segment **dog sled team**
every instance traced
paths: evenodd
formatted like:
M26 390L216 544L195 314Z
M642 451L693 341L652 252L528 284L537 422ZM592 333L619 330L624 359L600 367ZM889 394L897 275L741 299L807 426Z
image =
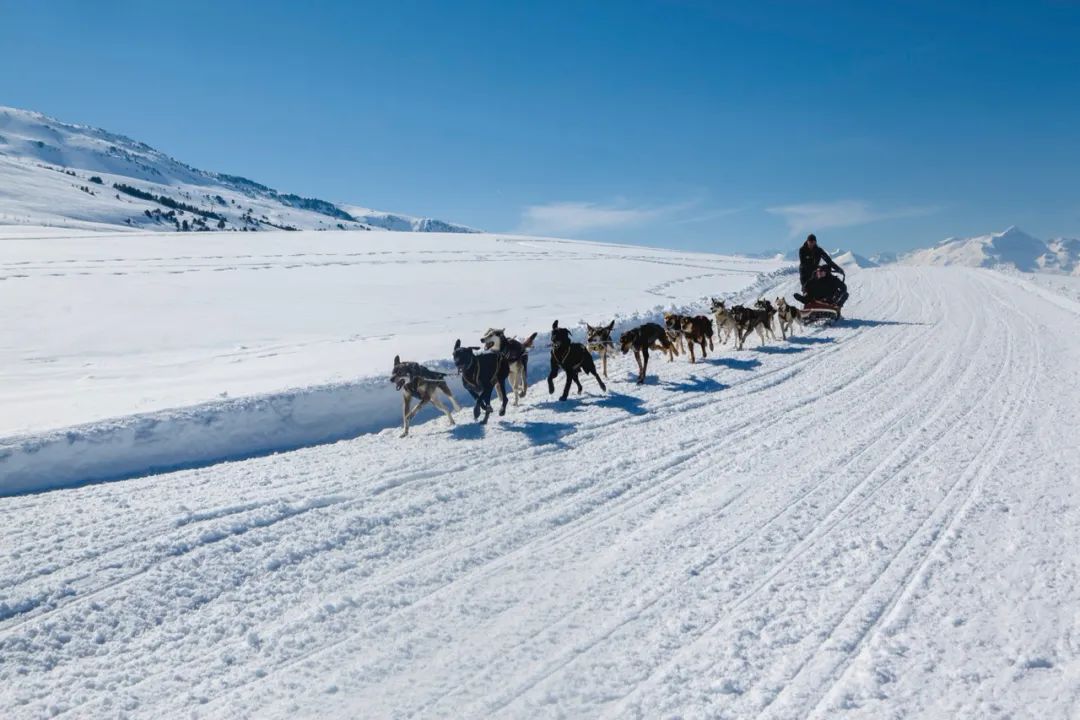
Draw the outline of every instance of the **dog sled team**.
M638 368L637 385L645 382L650 350L663 352L670 362L679 354L688 354L691 364L697 361L695 346L699 346L702 359L715 349L713 338L724 345L731 339L738 350L743 349L746 339L755 332L763 346L767 337L775 340L774 319L785 341L792 333L794 325L825 318L838 318L848 295L844 282L830 271L845 272L818 246L812 233L800 249L800 278L803 290L794 297L804 305L801 310L778 296L774 303L762 297L749 307L738 305L728 307L724 300L712 298L711 316L665 313L663 326L649 321L620 335L617 345L623 356L632 351ZM453 348L453 362L465 388L474 399L473 418L484 424L494 410L490 398L496 392L500 403L498 414L503 417L512 394L514 406L527 392L528 353L538 334L534 332L523 341L507 336L504 329L490 329L480 338L481 346L463 346L458 338ZM592 354L598 354L604 379L608 376L608 356L615 354L614 321L596 326L586 324L586 343L574 342L569 329L561 327L556 319L550 333L550 371L547 377L549 394L555 393L555 380L561 370L566 377L560 400L566 400L572 385L581 393L580 374L592 375L602 392L607 390ZM434 371L414 362L404 362L396 355L390 379L403 396L403 438L408 434L411 419L428 402L445 414L454 426L453 411L461 410L446 382L447 373ZM444 394L454 410L441 402Z

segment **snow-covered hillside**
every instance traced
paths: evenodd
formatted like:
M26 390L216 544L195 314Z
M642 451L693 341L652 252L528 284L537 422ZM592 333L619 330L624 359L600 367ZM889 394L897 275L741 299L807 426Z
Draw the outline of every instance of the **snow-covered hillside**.
M188 230L373 229L451 232L472 232L470 228L446 222L370 210L281 192L246 178L194 169L143 143L104 130L62 122L35 112L0 106L0 225L48 225L71 228L134 228L164 230Z
M1061 238L1044 241L1033 237L1013 226L1002 232L967 238L948 238L932 248L917 250L899 257L901 262L912 265L985 267L1008 266L1024 272L1053 272L1069 274L1080 274L1080 240Z
M11 720L46 717L337 718L457 717L464 718L1071 718L1080 712L1080 496L1076 409L1080 404L1080 304L1017 276L982 269L891 266L849 272L849 321L739 351L721 346L704 362L653 360L647 386L633 384L632 359L617 359L605 394L586 378L584 395L559 404L537 383L519 408L481 428L462 411L454 428L432 411L405 441L393 430L327 445L193 470L0 499L0 715ZM312 322L343 314L380 359L392 355L414 321L444 342L504 316L514 331L536 326L511 317L566 318L639 309L616 283L630 283L659 304L709 292L732 276L729 261L513 240L507 252L535 252L523 276L494 240L482 250L458 249L459 257L387 254L366 259L413 274L416 295L400 291L402 277L389 275L378 307L360 306L332 278L364 271L339 254L296 258L296 263L345 263L324 276L326 303L307 302ZM0 283L0 294L31 283L45 295L83 279L98 291L110 272L144 273L146 282L226 276L240 299L259 282L290 289L286 258L83 258L69 248ZM206 285L219 310L187 334L188 345L225 336L218 324L267 329ZM164 347L158 366L171 380L178 357L128 303L145 348ZM69 342L76 348L95 332L124 333L73 315ZM116 384L149 356L112 366ZM55 352L38 364L75 366L77 359ZM769 291L791 293L796 279L784 274ZM37 373L31 337L23 369ZM457 290L485 299L484 307L457 299Z

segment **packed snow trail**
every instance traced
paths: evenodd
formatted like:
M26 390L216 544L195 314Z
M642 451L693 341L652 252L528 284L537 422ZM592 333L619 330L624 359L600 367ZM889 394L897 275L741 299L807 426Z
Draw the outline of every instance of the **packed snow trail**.
M1080 711L1080 558L1080 457L1074 413L1080 404L1080 316L1021 282L989 271L892 267L851 273L850 321L740 353L724 346L699 365L654 359L646 387L634 386L632 361L617 361L606 397L585 380L586 394L560 404L534 384L523 406L482 428L460 413L452 430L441 417L414 427L407 441L392 431L326 446L179 473L6 499L0 504L6 553L0 560L0 706L3 716L384 717L729 717L733 718L1070 717Z

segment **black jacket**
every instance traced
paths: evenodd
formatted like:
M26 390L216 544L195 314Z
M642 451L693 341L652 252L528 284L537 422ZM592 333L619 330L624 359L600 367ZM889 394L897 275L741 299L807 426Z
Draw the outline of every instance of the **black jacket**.
M843 274L843 271L819 245L812 248L805 242L799 249L800 273L800 280L802 287L806 286L814 271L818 268L822 261L832 269L839 273Z

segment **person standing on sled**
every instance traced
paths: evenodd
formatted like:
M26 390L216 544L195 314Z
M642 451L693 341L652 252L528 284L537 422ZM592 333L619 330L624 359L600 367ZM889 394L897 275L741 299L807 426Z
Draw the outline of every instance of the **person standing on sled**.
M799 269L802 288L802 294L795 294L795 299L804 304L814 300L824 301L841 307L849 296L844 282L829 272L831 270L846 277L844 270L822 249L818 246L815 234L809 234L806 240L799 250L800 265ZM820 267L823 261L826 267Z

